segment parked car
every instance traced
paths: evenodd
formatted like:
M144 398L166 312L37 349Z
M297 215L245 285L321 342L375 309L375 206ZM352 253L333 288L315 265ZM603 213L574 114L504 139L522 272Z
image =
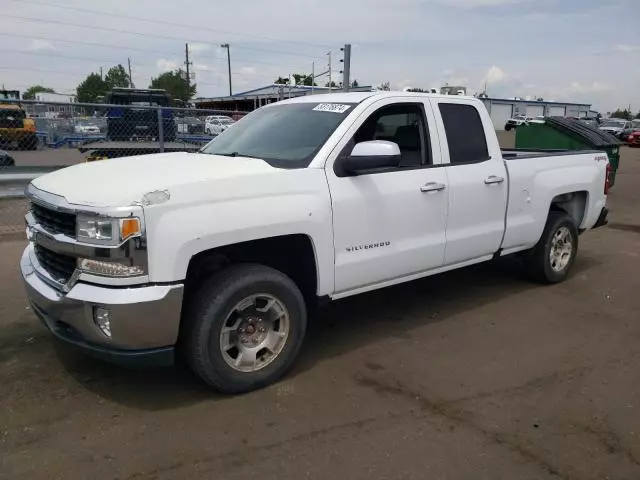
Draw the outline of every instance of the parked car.
M587 125L592 126L590 127L598 128L599 126L598 120L595 118L579 118L579 120Z
M180 117L175 119L177 131L177 133L184 134L204 134L205 130L204 126L205 124L202 120L196 117Z
M218 135L223 132L232 125L233 125L234 121L231 117L225 116L217 115L215 116L210 116L206 117L205 124L205 133L212 135Z
M630 123L629 127L624 129L621 133L620 135L620 139L625 142L627 142L629 137L633 132L640 131L640 120L632 120Z
M15 161L9 154L9 153L3 150L0 150L0 167L8 167L15 166Z
M55 336L99 358L119 362L172 363L180 354L203 381L222 392L239 393L263 387L279 379L295 362L305 336L308 310L319 302L339 299L519 252L531 277L550 284L566 280L578 252L578 234L607 223L608 159L606 152L582 151L548 153L500 149L492 121L479 98L395 92L370 92L305 96L276 103L258 109L214 139L198 153L175 152L76 165L34 179L26 190L33 203L26 217L29 242L19 263L33 310Z
M86 120L76 120L74 127L74 132L78 134L82 134L95 135L100 134L100 128L96 124Z
M629 135L626 140L629 146L640 146L640 129L638 129L629 134Z
M622 132L626 129L630 128L632 122L621 119L617 119L607 119L602 122L599 127L601 131L602 130L612 134L618 138L621 138Z
M533 123L544 123L544 116L529 117L522 115L517 115L512 118L508 119L507 123L505 125L505 130L508 131L524 124Z

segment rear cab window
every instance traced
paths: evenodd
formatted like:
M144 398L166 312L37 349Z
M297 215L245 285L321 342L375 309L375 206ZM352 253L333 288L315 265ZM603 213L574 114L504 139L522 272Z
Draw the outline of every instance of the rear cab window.
M490 159L484 127L478 111L473 105L458 103L439 103L439 110L442 118L447 139L450 161L451 165L462 164L479 163Z

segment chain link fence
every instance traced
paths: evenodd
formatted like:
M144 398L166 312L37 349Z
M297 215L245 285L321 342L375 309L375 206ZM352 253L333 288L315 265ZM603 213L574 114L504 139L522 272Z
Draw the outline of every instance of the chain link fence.
M90 104L0 100L0 236L19 233L24 230L24 216L29 205L22 193L31 179L56 169L84 162L105 161L113 158L179 151L196 152L248 112L169 107L169 98L165 92L123 89L105 98L112 103Z

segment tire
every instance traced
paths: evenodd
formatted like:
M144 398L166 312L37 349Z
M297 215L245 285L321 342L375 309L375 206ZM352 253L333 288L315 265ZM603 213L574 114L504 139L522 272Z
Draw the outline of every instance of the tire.
M550 211L542 236L534 248L529 251L525 257L525 264L528 274L534 279L541 282L551 284L562 282L566 279L575 260L578 250L578 232L573 218L565 212L557 211ZM558 256L552 259L552 249L558 252ZM561 251L564 244L565 250Z
M232 266L216 274L200 287L196 294L189 300L186 307L180 347L191 369L208 385L221 392L233 394L244 393L264 387L275 382L291 367L299 352L306 332L307 318L306 306L301 292L291 279L279 271L262 265L245 264ZM275 341L280 343L269 348L264 345ZM259 311L268 307L273 299L272 310ZM223 343L230 347L225 349Z

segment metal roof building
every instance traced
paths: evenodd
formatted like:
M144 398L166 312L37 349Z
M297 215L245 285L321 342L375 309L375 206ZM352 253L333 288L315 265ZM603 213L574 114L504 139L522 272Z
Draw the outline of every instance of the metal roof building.
M300 85L272 84L266 86L235 94L231 96L204 98L197 98L192 101L196 108L211 109L233 111L252 111L264 105L286 99L302 96L316 94L323 94L335 92L342 92L343 88L335 87L331 88L327 87ZM372 86L360 86L349 89L353 92L367 92L372 90Z
M496 130L503 130L508 119L516 115L524 115L529 117L546 116L575 117L579 118L588 116L591 109L591 104L580 104L576 103L515 99L481 98L487 109L488 110Z

